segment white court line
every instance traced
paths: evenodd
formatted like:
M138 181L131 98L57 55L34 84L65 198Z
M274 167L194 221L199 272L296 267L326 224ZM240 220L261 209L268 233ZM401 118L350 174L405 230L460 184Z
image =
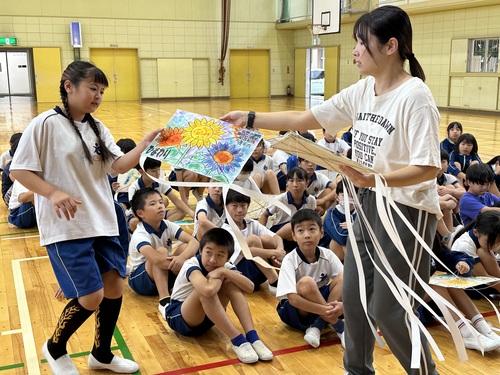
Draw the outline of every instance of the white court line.
M1 239L2 241L11 240L24 239L28 238L32 238L39 237L39 235L31 235L33 236L28 236L12 237L3 238Z
M40 367L37 353L38 351L36 347L32 327L27 300L25 290L22 271L21 270L21 262L31 260L47 259L49 256L41 256L43 257L27 258L12 260L13 275L17 300L20 319L21 330L22 334L25 353L27 373L31 375L40 375Z
M22 330L21 329L17 329L15 330L5 331L1 332L1 335L4 336L11 335L15 334L22 333Z

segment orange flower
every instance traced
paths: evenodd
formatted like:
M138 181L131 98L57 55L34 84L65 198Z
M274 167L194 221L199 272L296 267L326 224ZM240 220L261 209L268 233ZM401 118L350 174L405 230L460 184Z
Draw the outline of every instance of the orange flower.
M158 141L158 147L176 147L180 148L183 138L183 129L179 128L170 128L166 129L163 129L160 134L160 137Z
M218 150L213 156L214 161L220 165L226 165L231 163L234 159L234 154L226 150Z

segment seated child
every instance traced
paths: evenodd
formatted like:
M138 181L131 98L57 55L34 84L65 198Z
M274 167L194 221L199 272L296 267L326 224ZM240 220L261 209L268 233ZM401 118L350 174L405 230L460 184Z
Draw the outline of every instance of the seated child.
M13 152L12 148L15 143L18 143L22 135L22 133L16 133L12 134L9 141L10 147L10 149L4 152L0 155L0 171L3 171L4 167L12 160L15 150Z
M500 211L486 211L478 215L477 218L458 233L455 240L452 245L451 250L464 253L473 258L474 262L471 273L474 276L489 276L500 277L500 268L495 254L500 253ZM496 284L490 285L500 292L500 285Z
M9 205L9 211L8 222L14 226L22 229L35 227L37 224L34 203L34 193L23 186L17 179L13 184Z
M188 206L175 194L170 186L166 184L156 182L147 175L150 175L156 178L160 178L160 173L161 161L147 157L144 162L144 171L139 163L135 168L140 172L141 177L130 185L128 193L129 202L131 202L136 191L147 187L151 187L157 190L164 198L165 207L167 207L169 203L168 199L177 207L167 211L166 218L170 221L182 220L187 215L194 218L194 211ZM137 218L131 218L129 222L130 229L132 233L140 220Z
M298 156L296 155L290 155L290 156L287 160L286 167L288 172L289 171L293 168L298 167L299 167ZM305 132L299 133L300 136L311 141L315 143L316 139L313 133L307 131Z
M277 178L280 190L281 191L286 190L286 183L287 165L287 161L290 156L290 154L284 151L280 150L276 150L273 155L273 170Z
M481 163L479 164L471 165L467 172L466 179L469 189L462 197L459 202L460 216L463 223L466 226L479 215L477 214L490 210L500 211L499 207L493 207L500 199L500 198L492 194L488 191L490 186L493 181L493 175L490 168L485 164Z
M220 187L209 186L207 189L207 196L197 203L195 211L194 222L194 229L193 234L199 241L203 237L204 233L210 229L223 227L222 226L226 219L222 194L222 188ZM211 179L210 182L218 182L218 181Z
M463 134L463 129L462 124L456 121L452 121L447 127L447 137L440 144L441 149L445 150L450 155L454 149L459 137Z
M130 208L130 202L128 196L128 191L118 191L121 187L118 181L118 174L115 178L108 175L108 179L111 185L112 193L114 197L114 200L121 204L125 211ZM124 155L136 147L136 142L129 138L122 138L115 143L119 146ZM134 168L128 173L135 173L136 169Z
M273 170L273 158L265 155L265 144L263 138L254 150L251 156L253 163L253 170L251 175L259 188L263 193L276 195L280 194L279 184L276 176Z
M186 336L201 335L215 325L230 338L233 349L242 363L253 363L259 360L269 360L273 359L273 354L258 337L245 294L253 290L253 283L243 275L228 261L234 251L234 240L230 233L220 228L214 228L205 233L200 242L200 254L187 260L182 267L175 282L170 303L166 310L166 316L169 327L179 334ZM230 301L233 309L245 332L245 336L239 332L228 316L226 308Z
M490 166L494 174L494 181L497 188L497 191L500 190L500 155L497 155L489 161L486 164ZM493 194L493 192L490 188L490 192L492 192ZM495 191L495 195L497 195Z
M344 185L342 179L337 185L336 190L337 198L337 205L329 209L324 220L324 227L325 235L322 241L331 250L336 254L339 259L343 262L345 256L348 233L346 221L346 211L344 196L348 192L344 192ZM350 203L348 208L351 215L351 220L354 221L356 214L354 204L351 197L349 195L349 201Z
M14 180L10 176L10 167L12 160L7 162L7 164L3 167L3 171L1 176L2 180L2 197L6 205L9 206L9 203L13 185ZM10 150L10 155L14 155L17 149L18 144L20 139L20 137L16 140L14 140Z
M254 164L251 158L249 158L244 165L242 169L234 181L234 184L247 189L259 192L261 192L258 186L251 175L253 168Z
M293 240L292 231L290 221L294 213L301 209L305 208L316 209L316 199L311 195L306 192L306 188L307 174L302 168L296 167L290 170L287 175L287 185L288 191L276 197L276 199L290 208L291 211L290 216L276 206L271 206L266 209L258 221L263 225L267 226L269 217L274 216L273 224L269 229L284 240L285 250L292 250L296 245Z
M470 321L473 326L473 332L469 329L458 315L450 310L451 313L459 329L466 348L479 350L490 351L500 347L500 337L493 332L490 327L473 302L463 289L457 288L448 288L431 284L430 286L439 294L464 314ZM433 250L436 257L440 260L451 270L461 276L469 276L474 264L474 258L470 257L468 254L456 251L451 251L439 241L439 236L436 236L433 245ZM431 276L436 270L447 271L439 263L432 259L431 264ZM477 344L479 339L481 347ZM478 336L478 341L475 337Z
M306 171L308 183L306 190L308 194L313 195L316 199L316 210L321 217L324 214L328 208L330 208L335 201L336 195L335 191L336 183L332 181L326 176L322 174L316 173L316 169L317 165L314 163L299 157L298 159L300 167Z
M164 219L166 209L161 194L153 188L145 188L137 191L132 200L132 209L135 215L140 221L132 236L129 247L130 273L128 281L132 290L140 295L153 296L159 295L159 312L165 320L165 309L170 301L170 291L174 284L175 279L185 260L194 256L200 247L198 241L176 224ZM176 250L174 255L172 251L172 242L176 239L183 242Z
M253 257L258 256L264 260L269 262L275 266L279 267L283 258L286 254L283 247L283 242L280 237L255 220L246 218L247 213L251 200L249 197L230 189L227 195L225 204L227 212L233 220L242 234L246 239L247 244ZM271 268L266 268L244 257L233 230L227 222L221 227L232 234L235 241L235 252L229 261L236 266L239 271L253 282L255 290L263 283L267 280L269 284L268 287L271 293L275 296L278 276L275 270Z
M343 265L333 252L328 249L318 246L320 240L323 235L322 221L320 216L314 211L309 209L303 209L294 214L291 222L294 239L298 244L297 248L284 257L278 278L277 296L280 300L277 311L282 321L292 327L305 332L304 340L316 349L320 344L321 331L328 323L332 324L344 347L344 322L338 317L343 314L342 291Z
M319 140L317 143L322 146L334 152L339 153L345 156L347 152L351 147L343 139L338 139L336 135L329 134L323 127L323 134L324 138ZM329 170L319 166L318 165L315 172L323 174L328 177L328 179L332 181L336 181L339 175L337 172Z
M350 147L352 147L352 125L347 131L343 133L341 139L346 142L349 146Z
M466 176L466 172L469 167L474 164L481 163L478 153L478 145L474 135L467 133L463 133L458 139L455 145L453 152L450 153L450 162L448 168L448 173L455 175L463 187Z

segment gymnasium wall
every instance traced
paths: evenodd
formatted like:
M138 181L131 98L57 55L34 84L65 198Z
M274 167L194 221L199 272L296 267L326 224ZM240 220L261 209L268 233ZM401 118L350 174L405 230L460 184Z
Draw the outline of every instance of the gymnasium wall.
M89 48L138 48L141 77L141 97L146 98L158 97L156 58L192 58L195 65L197 61L209 61L209 79L199 84L207 87L199 87L195 92L209 92L212 97L229 96L229 59L226 60L226 82L224 86L218 85L218 75L221 39L221 0L150 0L146 1L118 0L94 0L78 1L56 0L17 0L3 2L0 8L0 36L18 37L18 47L57 47L61 49L62 67L73 61L73 49L70 43L69 24L73 21L81 22L83 46L81 50L81 59L89 59ZM229 48L240 49L250 48L270 50L271 95L285 95L285 87L293 82L293 71L287 71L287 66L293 67L293 31L279 31L274 28L277 15L277 2L268 0L232 1Z

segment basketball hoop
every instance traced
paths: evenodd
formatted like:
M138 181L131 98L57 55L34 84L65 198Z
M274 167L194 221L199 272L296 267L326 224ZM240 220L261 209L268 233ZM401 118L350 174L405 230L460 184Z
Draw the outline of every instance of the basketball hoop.
M320 34L322 30L326 30L327 29L327 25L317 24L309 24L308 27L312 37L312 45L317 46L315 45L320 45Z

